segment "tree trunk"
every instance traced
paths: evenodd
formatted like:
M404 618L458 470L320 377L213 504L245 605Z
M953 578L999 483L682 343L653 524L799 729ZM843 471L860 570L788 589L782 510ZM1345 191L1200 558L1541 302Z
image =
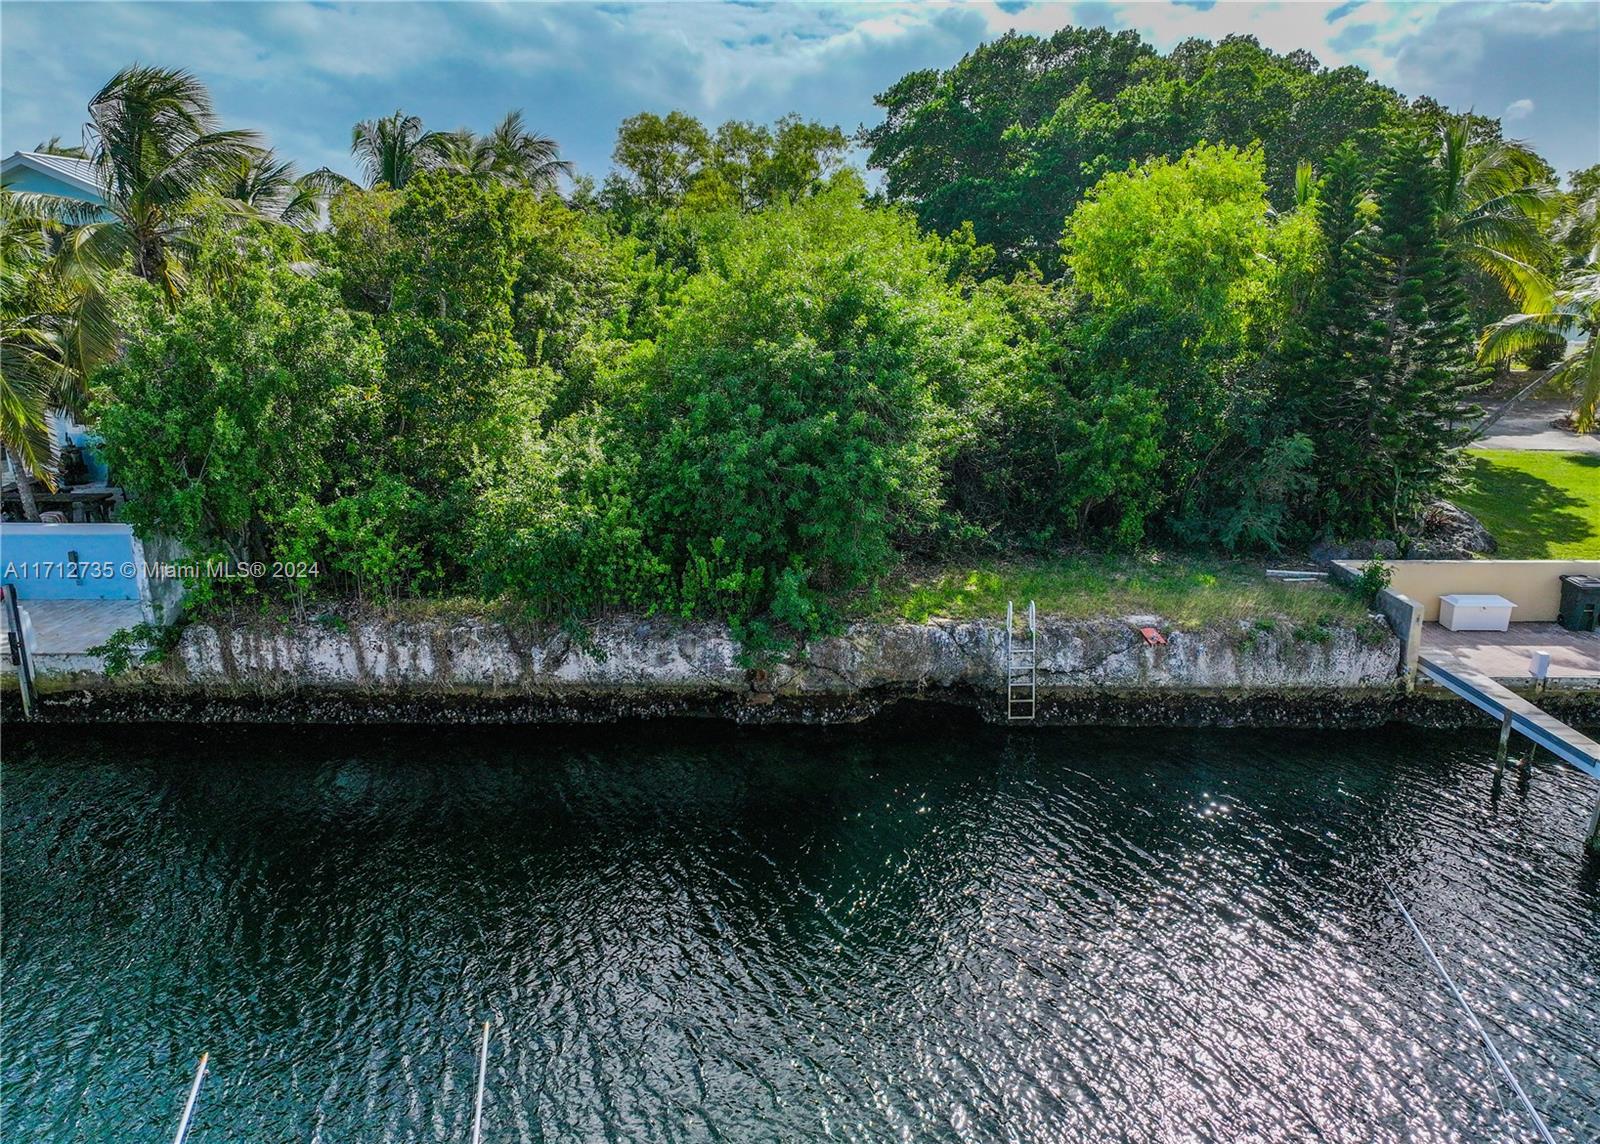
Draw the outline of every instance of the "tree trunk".
M19 497L26 521L39 522L40 516L32 486L32 476L16 455L7 449L5 455L16 477Z
M1531 383L1525 387L1477 424L1472 432L1473 439L1481 437L1485 431L1499 420L1527 395L1544 383L1562 363L1558 362L1556 366L1544 371Z

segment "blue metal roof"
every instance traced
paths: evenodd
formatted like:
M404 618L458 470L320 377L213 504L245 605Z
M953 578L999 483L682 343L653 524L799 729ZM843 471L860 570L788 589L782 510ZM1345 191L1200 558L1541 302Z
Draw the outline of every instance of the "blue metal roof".
M17 151L0 162L0 178L11 176L19 169L31 170L56 180L82 193L103 201L103 193L98 168L91 160L45 153Z

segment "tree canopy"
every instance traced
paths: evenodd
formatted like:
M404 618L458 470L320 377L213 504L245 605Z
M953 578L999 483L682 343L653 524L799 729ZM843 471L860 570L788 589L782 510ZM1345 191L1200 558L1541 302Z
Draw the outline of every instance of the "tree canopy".
M908 74L879 97L885 119L860 137L885 182L870 192L840 129L792 115L767 124L644 112L621 123L607 181L571 180L558 148L512 112L487 134L432 131L404 112L359 124L352 140L365 185L296 169L246 133L225 131L188 74L129 68L91 106L90 152L113 188L111 222L71 217L72 206L4 193L5 448L31 469L48 467L45 412L85 394L130 519L203 553L318 562L321 592L392 601L405 594L479 595L567 624L611 607L730 619L752 649L830 630L904 560L1160 544L1259 553L1349 537L1410 541L1427 503L1452 489L1485 356L1557 355L1548 378L1594 397L1595 359L1551 339L1594 318L1594 172L1556 193L1540 160L1486 119L1400 98L1358 72L1268 51L1249 38L1185 42L1163 56L1131 33L1069 28L1048 38L1005 35L951 67Z

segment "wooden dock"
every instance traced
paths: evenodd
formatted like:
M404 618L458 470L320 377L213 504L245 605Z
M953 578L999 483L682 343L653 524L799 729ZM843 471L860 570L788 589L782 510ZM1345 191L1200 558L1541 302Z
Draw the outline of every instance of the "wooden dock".
M1488 676L1445 653L1435 651L1421 655L1417 665L1424 676L1488 713L1502 724L1497 766L1503 765L1511 732L1515 729L1536 744L1596 781L1600 781L1600 744L1551 716ZM1592 852L1600 856L1600 800L1598 798L1585 830L1586 846Z
M1424 675L1504 723L1508 720L1512 730L1518 731L1542 748L1600 782L1600 744L1551 716L1529 701L1519 696L1500 683L1449 654L1434 650L1420 655L1419 668Z

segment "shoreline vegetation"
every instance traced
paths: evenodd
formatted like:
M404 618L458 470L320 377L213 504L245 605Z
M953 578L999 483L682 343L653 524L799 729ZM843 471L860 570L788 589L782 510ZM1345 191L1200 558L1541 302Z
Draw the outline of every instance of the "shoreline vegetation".
M1495 359L1548 367L1552 384L1588 377L1536 318L1550 298L1572 312L1594 250L1600 167L1567 180L1490 118L1399 95L1363 74L1237 37L1159 52L1134 34L1072 27L1046 37L1006 34L950 66L904 76L877 97L883 120L855 137L797 114L764 124L642 113L623 120L604 181L571 170L555 142L516 112L486 133L434 130L404 112L358 123L350 138L359 178L297 170L252 132L227 129L193 74L134 65L91 98L81 157L105 186L104 211L5 190L7 353L27 351L34 373L9 370L4 445L25 468L52 402L86 417L135 530L168 538L198 561L316 567L316 577L269 584L197 579L186 605L196 623L246 612L336 613L346 598L392 611L463 597L568 631L618 613L727 624L749 662L776 661L870 616L990 618L1011 598L1065 619L1157 613L1178 624L1276 622L1310 630L1360 622L1361 603L1261 580L1260 567L1323 544L1382 541L1403 556L1419 539L1428 507L1461 485L1478 394Z

